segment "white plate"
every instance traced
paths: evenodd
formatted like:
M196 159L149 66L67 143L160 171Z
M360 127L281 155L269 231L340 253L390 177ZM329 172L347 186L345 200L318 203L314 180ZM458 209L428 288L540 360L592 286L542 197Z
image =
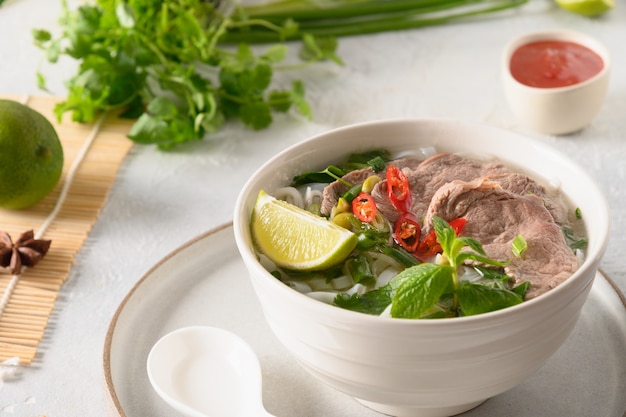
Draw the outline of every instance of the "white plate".
M192 325L209 325L229 329L244 338L259 355L263 376L263 397L266 408L278 417L310 417L383 416L358 403L350 397L325 386L302 370L277 341L266 324L234 241L232 225L227 224L202 235L173 252L154 267L137 283L120 305L109 327L104 350L104 369L107 387L116 412L125 417L170 416L176 415L152 390L146 374L146 358L151 347L161 336L177 328ZM599 273L581 316L571 336L561 348L536 375L521 385L484 403L463 416L485 416L618 417L626 416L626 309L624 297L608 279Z

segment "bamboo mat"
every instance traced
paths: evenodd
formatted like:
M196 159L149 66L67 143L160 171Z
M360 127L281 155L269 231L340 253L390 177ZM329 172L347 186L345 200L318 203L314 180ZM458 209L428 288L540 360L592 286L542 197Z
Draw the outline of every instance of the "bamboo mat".
M64 149L64 166L62 178L54 191L38 204L25 210L15 211L0 209L0 229L10 234L14 242L25 231L33 229L36 234L42 227L43 233L39 238L52 240L49 252L35 267L25 269L16 281L5 269L0 268L0 298L9 295L5 307L0 313L0 362L18 356L20 365L30 365L34 361L61 287L68 277L75 256L83 244L105 201L121 164L132 145L131 141L125 137L133 121L120 119L114 115L104 117L100 123L85 125L70 122L68 116L61 124L57 123L53 111L54 105L60 100L52 97L21 97L0 95L0 97L22 102L46 116L56 129ZM74 160L82 158L81 163L73 168Z

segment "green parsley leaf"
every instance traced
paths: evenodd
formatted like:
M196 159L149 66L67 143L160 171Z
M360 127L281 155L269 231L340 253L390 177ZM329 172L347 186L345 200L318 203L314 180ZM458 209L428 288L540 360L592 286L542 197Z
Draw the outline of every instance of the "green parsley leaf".
M305 89L304 84L300 81L297 80L292 83L291 98L294 105L300 113L307 118L310 119L312 118L312 111L308 102L305 97Z
M376 276L374 273L369 260L365 254L361 253L357 253L356 255L350 257L345 263L345 267L355 283L361 283L365 285L373 285L376 281Z
M245 124L257 130L263 129L271 124L272 120L270 106L266 103L262 101L256 101L242 105L240 109L240 118Z
M316 37L310 34L305 33L302 38L303 43L299 55L302 60L307 61L316 61L331 60L340 65L343 65L343 61L336 55L336 51L338 43L335 37L326 36Z
M268 127L273 122L272 113L293 110L311 119L311 109L305 97L304 85L299 81L293 81L291 88L284 91L271 88L277 70L299 68L331 57L332 42L326 40L318 45L319 55L309 57L298 66L279 66L288 57L286 44L271 45L263 51L252 50L248 42L240 42L235 50L222 46L222 41L229 31L242 32L257 25L289 37L299 30L296 22L288 19L283 25L258 19L250 20L242 19L241 6L236 6L233 15L224 14L220 3L203 0L96 0L72 11L63 0L60 21L61 34L55 37L45 29L33 30L34 44L44 50L48 61L55 64L63 54L79 61L78 71L67 80L68 95L56 108L55 113L59 121L68 111L75 122L92 122L99 113L117 109L124 117L137 119L128 137L141 144L154 144L161 148L168 148L184 142L201 139L217 130L229 119L237 119L254 130ZM176 116L149 109L150 104L158 97L167 97L176 108ZM45 88L45 77L38 74L38 85Z

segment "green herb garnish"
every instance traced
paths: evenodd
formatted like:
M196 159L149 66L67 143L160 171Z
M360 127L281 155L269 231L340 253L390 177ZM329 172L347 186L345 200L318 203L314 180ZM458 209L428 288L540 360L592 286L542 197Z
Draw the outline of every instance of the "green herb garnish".
M54 108L59 120L68 112L76 122L92 122L99 113L115 109L124 117L138 119L128 136L137 143L154 144L163 149L190 141L199 140L216 131L229 119L238 120L253 129L263 129L271 124L275 113L294 109L309 119L313 115L305 96L305 85L296 79L289 87L274 89L271 84L277 70L301 68L320 61L343 62L337 55L337 37L437 25L520 6L528 0L326 0L281 0L254 6L243 6L232 0L96 0L71 11L64 0L60 20L61 34L55 37L46 29L33 30L35 44L44 50L47 60L55 64L63 55L79 61L78 71L67 80L68 97ZM300 49L297 63L285 63L287 47L284 41L298 40ZM264 52L253 51L251 44L272 43ZM46 79L40 71L36 75L39 88L46 90Z
M582 218L582 212L580 208L578 206L575 210L575 216L577 220L581 220Z
M340 166L332 165L320 171L310 171L304 172L294 177L292 182L292 186L297 187L311 183L329 183L335 181L340 181L350 188L354 185L340 179L349 172L370 167L376 172L385 168L386 162L390 160L390 151L384 150L367 151L369 152L351 154L346 162Z
M488 259L480 243L471 237L457 237L453 228L444 220L438 217L433 217L433 224L437 239L442 248L444 262L440 264L425 263L408 268L401 272L390 283L395 289L391 310L391 316L401 318L421 318L433 311L442 298L452 300L450 311L456 315L472 315L492 311L521 303L524 299L515 292L499 286L487 285L480 282L472 283L464 281L459 282L458 269L464 262L469 260L499 267L504 266L507 262Z
M99 0L71 11L64 0L60 24L62 32L55 38L48 30L33 30L36 45L45 50L48 61L55 64L63 54L80 61L78 72L67 81L68 94L66 100L56 105L55 114L60 119L68 111L76 122L92 122L99 112L116 109L123 110L123 117L138 118L129 135L132 140L144 144L155 144L162 148L168 148L187 141L198 140L220 128L227 119L237 119L253 129L265 129L272 121L272 114L294 108L306 117L312 116L304 95L304 85L299 81L294 81L289 89L272 89L271 82L276 70L288 68L297 68L331 58L336 62L341 62L334 54L336 42L321 41L310 35L301 44L303 61L292 67L281 65L287 55L287 46L283 44L270 45L263 52L255 53L248 43L242 42L235 49L219 46L225 34L233 29L244 30L255 25L269 26L278 33L287 35L298 28L292 24L279 25L257 19L235 21L235 3L200 0ZM39 86L45 90L45 77L38 72Z
M563 225L562 231L569 246L572 250L585 249L588 244L588 240L583 237L577 237L573 230L569 227Z
M471 237L458 237L452 227L444 220L439 217L433 217L433 223L437 239L442 249L441 263L421 263L406 251L386 245L385 233L377 233L364 229L356 231L363 243L360 249L380 252L392 257L406 269L396 275L387 286L358 295L338 294L335 299L335 305L343 308L370 314L379 314L391 305L390 316L398 318L427 319L473 315L493 311L522 303L530 285L527 281L513 288L513 280L502 271L502 267L509 262L493 260L487 257L480 243ZM481 263L472 267L480 274L481 278L473 282L461 281L457 272L466 260Z
M392 289L390 285L386 285L377 289L361 294L356 294L350 295L343 293L337 295L334 300L334 304L342 308L367 314L380 315L391 302Z
M512 247L511 247L513 254L517 257L521 257L526 250L527 248L527 243L523 236L521 234L517 234L512 243Z

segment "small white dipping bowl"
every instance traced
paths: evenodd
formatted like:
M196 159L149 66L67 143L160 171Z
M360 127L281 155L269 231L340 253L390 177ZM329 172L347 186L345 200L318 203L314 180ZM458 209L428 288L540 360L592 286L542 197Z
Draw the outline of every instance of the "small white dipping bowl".
M607 203L592 179L577 165L555 150L541 142L507 130L457 121L425 119L381 121L345 127L315 136L283 151L264 164L245 184L236 203L234 218L235 239L267 321L277 337L306 370L325 383L355 398L367 406L384 414L406 417L439 417L457 414L477 406L489 398L514 387L536 372L563 343L573 328L589 292L608 241L609 215ZM270 193L291 182L294 175L309 170L320 170L332 163L342 162L349 154L382 147L394 152L433 146L441 152L455 152L493 157L520 167L536 179L560 187L575 207L579 207L585 219L589 243L584 264L567 281L545 294L516 306L482 315L434 320L411 320L386 318L349 311L317 301L292 289L275 278L260 264L252 242L249 223L258 192L263 189Z
M505 47L502 59L502 72L504 91L512 111L519 121L525 126L541 133L558 135L572 133L580 130L587 126L596 116L600 110L605 99L609 81L610 65L610 57L607 49L599 42L586 34L569 30L545 30L522 35L509 42ZM520 83L511 75L510 62L513 54L520 46L533 42L546 40L563 41L573 42L584 46L595 52L602 58L604 65L601 71L591 78L579 83L563 87L545 88L533 87Z

